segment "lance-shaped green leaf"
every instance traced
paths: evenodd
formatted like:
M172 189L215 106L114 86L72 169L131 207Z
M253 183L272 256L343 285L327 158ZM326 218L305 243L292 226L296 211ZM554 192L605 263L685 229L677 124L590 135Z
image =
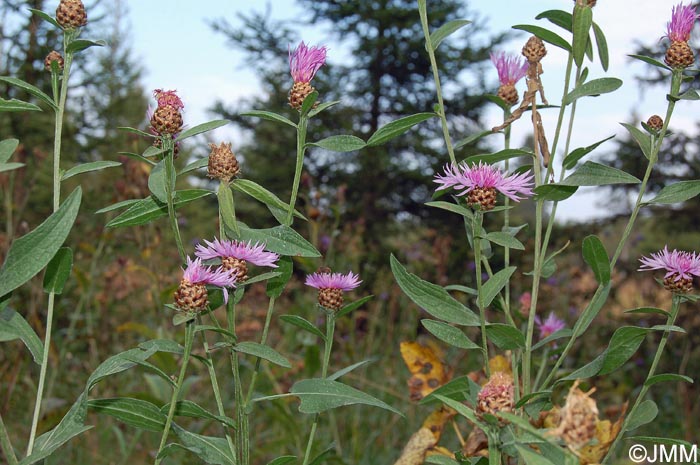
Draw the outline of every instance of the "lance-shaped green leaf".
M189 173L198 169L203 168L208 166L209 157L208 155L192 162L187 165L178 172L178 175L181 175Z
M297 125L290 120L283 116L278 114L267 111L254 110L250 110L245 112L240 113L241 116L247 116L256 117L267 120L281 123L286 124L296 129Z
M174 171L169 180L166 177L167 171L165 165L169 160L165 158L158 162L152 169L148 179L148 186L151 193L161 202L167 204L168 199L167 196L168 189L167 184L170 184L170 192L174 192L175 180Z
M625 127L633 138L637 143L641 149L646 158L649 159L651 155L652 150L652 146L651 135L629 124L625 123L619 123L624 127Z
M556 465L550 461L550 460L543 456L526 446L516 445L517 450L521 457L524 461L526 465Z
M0 173L14 170L25 166L25 164L23 163L15 162L12 162L8 163L0 163Z
M700 181L696 180L692 181L681 181L670 185L663 188L654 198L647 202L650 204L671 204L683 202L692 198L700 194Z
M19 144L19 139L6 139L0 142L0 163L6 163L10 158L17 148Z
M621 434L625 431L632 431L640 427L653 421L658 416L658 406L651 400L645 400L639 404L639 405L627 420L624 431L619 434Z
M442 201L435 201L433 202L426 202L425 205L441 209L455 213L463 216L468 219L473 219L473 212L463 206L448 202Z
M651 57L644 56L642 55L630 54L629 57L636 59L643 62L666 70L671 71L671 68L662 62Z
M572 47L572 52L574 60L577 66L581 67L583 63L583 59L589 42L589 33L592 23L592 8L587 6L576 4L574 7L572 31L573 32Z
M61 247L48 265L44 276L43 285L44 291L48 293L61 294L65 284L72 270L73 260L73 255L72 250L68 247Z
M615 78L599 78L585 83L571 91L563 100L563 104L567 105L572 103L581 97L590 96L598 96L602 94L613 92L622 86L622 80Z
M302 329L320 338L325 341L326 339L325 335L312 323L300 316L296 315L283 315L279 317L284 322Z
M158 352L157 346L145 346L142 348L131 349L117 354L108 358L97 367L90 376L86 384L86 391L91 390L98 382L107 377L127 370L137 365L136 360L145 360L157 352Z
M443 40L463 27L471 23L472 22L468 20L459 19L457 20L453 20L446 23L441 26L436 30L430 34L430 42L433 50L436 50L440 44Z
M235 231L237 226L236 224L233 195L228 183L221 182L218 187L217 194L221 218L225 227Z
M238 429L232 418L213 414L194 402L186 400L182 400L177 402L174 414L178 416L193 418L210 419L221 423L233 429ZM160 408L160 412L166 416L170 406L169 403L164 405Z
M105 46L107 43L103 40L99 40L95 41L84 39L76 39L70 43L66 49L66 53L76 53L91 47L98 47Z
M350 152L359 150L365 147L366 143L361 139L352 135L338 135L334 136L331 136L313 143L309 143L308 145L322 148L330 151L339 152Z
M314 246L288 226L282 225L273 228L261 229L255 229L249 228L244 224L239 222L240 240L264 243L267 250L286 256L313 257L317 257L321 256ZM227 229L227 234L231 237L236 237L235 233Z
M517 239L510 234L505 232L493 232L486 234L483 238L489 241L502 246L517 250L524 250L525 248L523 244Z
M288 256L282 256L277 263L278 266L277 271L281 273L279 275L268 280L266 287L266 292L267 296L276 298L280 296L292 275L293 269L293 260Z
M660 374L649 377L644 384L646 386L650 386L657 383L662 382L676 382L674 381L686 382L691 384L695 383L693 379L687 376L678 374L668 373Z
M368 405L381 408L403 416L402 413L384 402L372 396L352 387L333 380L315 378L298 381L291 388L290 393L300 398L301 402L299 409L301 413L314 414L344 406L358 404Z
M507 283L510 278L516 269L516 267L509 267L500 271L494 275L482 286L480 294L479 293L480 308L485 308L489 306L493 300L499 293Z
M287 212L289 208L289 204L283 201L273 193L257 183L246 179L237 179L232 182L231 186L234 190L245 194L266 205L274 215L275 210L282 212L283 218L286 218ZM301 219L306 220L306 218L299 212L295 209L294 216Z
M187 129L182 132L178 136L175 140L177 142L181 141L187 138L200 134L211 131L220 127L227 125L230 121L226 120L215 120L209 122L203 123Z
M41 111L40 107L34 104L14 99L7 100L7 99L0 98L0 112L8 112L31 111Z
M377 358L370 358L356 363L342 369L332 374L327 377L328 380L336 380L348 373L349 373L358 368L364 366L377 360Z
M535 188L534 191L537 199L540 199L552 201L561 201L570 197L578 190L578 186L566 186L558 184L544 184Z
M12 242L4 263L0 271L0 298L28 281L42 270L56 254L68 235L76 218L80 206L82 190L78 186L56 211L33 231Z
M367 141L367 146L377 146L383 144L392 139L404 133L414 126L420 123L437 116L435 113L420 113L408 116L407 116L391 122L378 129Z
M478 316L468 308L455 299L443 288L423 280L408 272L398 260L392 254L390 258L391 269L397 282L405 294L417 305L436 318L452 323L467 326L479 326L480 322Z
M514 158L525 156L532 156L532 152L519 149L506 149L495 153L489 154L480 154L467 157L464 161L469 164L477 164L480 162L484 162L488 164L493 164Z
M547 10L543 12L538 14L534 19L546 19L569 32L573 31L572 30L572 15L570 12L561 10Z
M607 284L599 286L591 300L577 321L574 327L574 336L577 337L583 334L593 320L597 315L607 299L611 285L609 281Z
M297 457L295 456L281 456L276 458L267 464L268 465L289 465L297 462Z
M248 341L237 344L232 348L237 352L255 356L286 368L291 368L291 365L289 361L277 351L268 346L253 342Z
M50 106L53 109L57 111L58 107L51 97L50 97L38 88L26 82L19 79L7 76L0 76L0 82L5 82L13 86L23 90L39 99Z
M487 338L498 347L504 350L511 350L525 347L525 337L522 332L515 327L507 324L490 324L486 326Z
M366 303L374 297L373 295L368 295L357 300L349 303L343 306L336 314L336 319L337 319L352 312L360 307Z
M474 343L466 336L462 330L446 323L428 319L424 319L420 322L425 328L429 332L442 341L452 346L467 350L474 349L480 350L482 348Z
M158 218L167 216L167 205L157 200L154 196L143 199L132 205L128 209L105 225L109 228L113 228L140 225L148 223ZM174 192L174 206L177 208L193 201L212 194L212 192L204 189L191 189Z
M607 71L609 66L609 54L607 42L606 38L602 29L593 21L592 25L596 42L598 53L601 63L601 65L604 71Z
M43 344L41 340L30 326L19 313L9 308L4 308L0 313L0 342L2 342L20 339L29 350L34 360L38 365L42 365L43 355Z
M124 423L129 426L149 431L158 432L162 432L166 421L166 417L157 406L152 403L145 400L130 398L104 398L102 399L93 399L88 401L88 407L96 412L110 416Z
M637 184L641 182L639 179L621 170L597 163L589 161L587 161L572 174L563 180L559 185L568 186L592 186L618 184Z
M602 284L606 284L610 282L611 276L610 262L606 250L598 237L594 235L589 235L583 241L582 250L584 261L590 266L594 273L597 281Z
M236 463L226 439L222 438L208 436L192 433L173 423L172 428L179 440L182 446L195 454L207 464L218 465L233 465Z
M304 116L308 115L313 108L318 98L319 94L317 91L313 91L305 97L301 107L299 110L301 115Z
M57 28L57 29L61 30L63 29L59 24L53 17L41 10L32 8L29 8L29 12L30 11L35 15Z
M61 180L65 180L76 175L88 172L97 171L107 168L112 167L121 166L121 162L109 161L96 161L78 165L73 167L69 169L61 176Z
M585 147L578 148L574 150L566 156L563 163L565 168L568 170L573 169L578 161L584 156L596 149L599 146L605 142L615 137L615 135L608 137L593 144Z
M317 106L310 111L309 111L308 115L309 117L313 117L329 108L334 106L341 102L339 101L332 101L330 102L326 102L318 104Z
M568 52L572 51L571 45L567 41L557 34L549 30L539 26L531 25L516 25L511 27L514 29L521 30L531 33L545 42L549 43L562 49Z
M497 134L490 130L485 130L473 134L462 139L456 143L455 142L454 149L456 150L468 145L470 145L482 138L493 134Z

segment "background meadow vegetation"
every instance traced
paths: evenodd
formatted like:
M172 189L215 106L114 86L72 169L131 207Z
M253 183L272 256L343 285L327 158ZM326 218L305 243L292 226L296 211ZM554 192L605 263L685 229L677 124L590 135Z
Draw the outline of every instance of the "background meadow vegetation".
M399 342L417 340L431 345L457 374L479 369L481 362L428 336L421 325L422 311L401 292L388 265L392 253L425 280L442 285L473 280L473 262L464 262L462 223L453 215L429 212L424 204L434 192L433 176L445 163L438 120L433 118L387 144L347 155L312 148L307 156L298 207L310 221L297 228L324 256L329 267L358 272L364 282L357 296L374 295L373 300L338 323L331 366L339 368L371 357L375 361L347 375L358 388L365 389L406 414L405 418L365 406L333 411L319 429L318 443L332 445L328 463L392 464L431 408L410 402L407 381L410 375L400 356ZM84 195L80 215L67 242L74 245L73 274L59 300L40 432L52 429L84 387L86 376L106 358L150 338L181 336L165 309L181 277L180 260L165 219L140 227L105 229L114 212L95 212L118 201L148 196L149 167L119 152L143 153L148 143L117 127L145 128L151 90L142 87L145 64L136 59L139 44L132 43L121 9L99 0L85 3L91 14L86 36L104 38L108 44L76 60L64 133L63 155L66 165L95 160L121 161L121 166L80 177ZM313 83L324 101L341 100L342 104L314 119L310 131L318 139L337 133L354 133L365 140L387 121L432 109L436 98L414 1L397 0L365 1L297 0L308 12L308 26L329 25L338 37L351 43L351 62L325 66ZM241 136L232 142L244 175L286 199L294 166L295 133L270 122L238 116L245 109L266 109L293 117L288 105L287 47L303 38L303 28L276 22L264 13L218 19L213 12L211 26L230 47L244 53L264 90L233 105L211 101L211 116L231 120ZM649 208L641 219L613 277L614 291L583 344L579 342L566 364L579 367L594 358L607 344L615 328L643 317L657 325L653 315L624 315L623 309L645 306L669 307L670 294L660 292L651 275L636 273L638 257L672 243L674 248L692 250L700 243L700 201L696 198L677 208ZM0 113L0 137L22 141L13 158L26 167L0 175L1 194L0 262L14 239L32 230L50 213L52 125L49 113ZM626 185L606 187L605 201L590 206L607 214L583 227L575 222L556 225L552 250L570 243L541 290L538 314L555 313L571 327L598 284L580 255L582 239L596 233L609 250L614 249L629 206ZM448 83L445 105L454 133L466 136L484 129L483 115L498 84L488 54L518 32L492 33L476 22L468 34L457 34L438 50L441 78ZM661 413L637 435L662 435L696 442L700 435L700 314L688 304L677 322L688 334L676 334L661 362L696 381L669 385L652 393ZM0 9L0 75L20 78L49 92L51 75L44 71L43 58L58 45L59 37L26 9L52 10L53 5L43 0L5 0ZM92 414L87 423L98 425L55 454L47 463L100 464L149 463L159 437ZM0 350L0 412L18 445L28 434L37 368L20 341L4 343ZM283 453L297 454L303 447L312 417L300 428L295 397L259 404L252 420L253 462L262 464ZM322 348L305 333L276 320L270 336L271 344L292 360L292 368L264 367L260 391L286 393L295 380L318 373ZM699 136L676 130L667 138L649 188L652 193L672 181L700 178ZM660 335L650 334L631 362L598 385L597 404L615 409L643 382ZM170 391L164 381L140 367L96 387L99 397L131 396L162 405L170 400ZM304 273L315 271L319 263L310 259L295 259L295 276L278 304L279 312L319 320L314 293L303 287ZM182 236L190 247L216 230L217 208L214 198L180 210ZM642 178L643 154L631 139L619 136L593 152L607 163ZM252 285L240 309L239 338L257 341L266 312L265 286ZM26 319L42 338L45 299L40 276L20 289ZM438 24L479 11L468 1L431 0L431 20ZM236 206L239 217L255 228L275 226L263 205L239 195ZM176 163L180 168L209 153L205 137L184 142ZM204 378L192 375L186 382L187 396L208 408L213 406ZM459 148L458 157L490 151L490 138ZM161 352L152 360L167 373L175 373L178 359ZM200 169L180 183L216 189ZM640 39L638 52L662 57L659 42ZM637 85L651 89L662 81L650 66ZM515 214L526 223L534 214L534 205L525 201ZM513 282L514 301L529 290L530 282ZM0 81L0 96L27 98ZM531 249L533 231L525 230L520 238ZM458 436L446 429L447 442L458 448ZM511 259L524 270L531 266L517 254ZM187 59L167 50L181 67L187 67ZM216 425L193 419L200 432ZM222 386L233 382L222 368ZM603 127L591 140L610 135ZM477 30L489 41L470 39ZM630 115L630 122L650 115Z

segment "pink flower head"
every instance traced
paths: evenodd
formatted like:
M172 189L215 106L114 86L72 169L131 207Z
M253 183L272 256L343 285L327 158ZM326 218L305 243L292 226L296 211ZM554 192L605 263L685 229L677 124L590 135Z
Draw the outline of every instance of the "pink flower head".
M235 287L236 279L236 275L220 267L212 270L212 267L203 265L200 258L192 260L187 256L187 265L183 274L183 279L193 284L207 284L216 286L222 288L224 295L224 299L227 303L228 297L228 292L227 288L231 288Z
M319 289L338 289L344 291L348 291L357 288L362 282L359 278L359 276L350 272L346 274L325 272L317 272L306 276L305 285Z
M457 195L465 195L477 187L484 189L494 188L514 201L518 201L532 194L533 181L534 177L531 173L527 172L516 175L505 176L498 168L480 161L478 165L469 166L465 164L453 165L447 165L444 169L446 174L435 176L435 182L441 185L436 190L443 190L452 187L462 191Z
M700 276L700 258L696 252L691 253L689 252L674 250L670 253L666 245L665 248L657 253L652 253L650 258L643 257L639 260L642 264L638 270L642 271L660 269L666 269L665 279L673 277L673 281L678 281L682 279L692 279L693 276Z
M279 258L278 254L264 251L265 245L257 243L253 245L249 242L223 240L222 242L215 238L213 242L205 241L206 247L200 244L197 244L195 254L201 259L225 258L229 257L248 262L258 266L278 267L276 263Z
M691 32L696 21L700 16L696 12L692 4L684 5L681 3L672 8L672 18L667 24L667 37L673 42L687 42L690 38Z
M315 46L309 47L302 41L297 48L293 50L289 49L289 63L291 75L295 83L301 82L306 83L311 81L320 67L325 63L327 50L326 46L320 47Z
M565 322L557 317L552 311L550 313L546 320L542 321L539 316L535 316L535 322L537 326L539 331L540 339L543 339L560 330L565 327Z
M162 106L170 106L174 107L179 110L184 109L184 105L181 99L177 95L175 90L165 91L161 89L154 89L153 94L159 107Z
M502 86L515 84L526 75L528 67L527 62L517 55L508 55L504 52L500 52L498 53L491 53L490 58L497 70L499 81Z

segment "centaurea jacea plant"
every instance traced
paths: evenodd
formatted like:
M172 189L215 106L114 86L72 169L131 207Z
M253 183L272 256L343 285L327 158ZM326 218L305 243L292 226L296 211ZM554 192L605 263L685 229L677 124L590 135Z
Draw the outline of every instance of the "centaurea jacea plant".
M208 260L217 258L221 260L223 268L230 271L236 278L238 282L245 282L248 278L247 271L248 273L247 263L252 263L253 265L277 268L276 262L280 259L279 254L265 251L265 245L259 243L253 244L249 242L225 240L220 240L216 238L211 242L204 240L205 245L197 244L195 254L201 259Z
M656 253L651 253L651 257L644 257L640 258L641 265L639 271L656 270L662 269L666 271L664 278L664 287L668 290L679 293L687 293L692 291L693 287L693 276L700 276L700 257L694 252L679 251L675 249L669 253L668 246L665 246L664 249Z
M667 24L666 36L671 42L671 43L665 54L665 63L674 68L686 68L694 64L695 59L693 51L688 43L693 27L700 16L696 12L695 7L691 4L686 5L680 3L673 8L671 20Z
M510 106L517 104L519 100L518 92L514 85L519 81L527 74L528 65L520 56L507 54L504 52L490 53L491 61L497 70L500 85L497 94L502 100Z
M324 46L307 46L303 41L293 50L289 49L289 63L290 71L293 81L293 86L289 92L289 105L296 110L300 110L306 97L315 91L314 87L309 83L326 60L327 48Z

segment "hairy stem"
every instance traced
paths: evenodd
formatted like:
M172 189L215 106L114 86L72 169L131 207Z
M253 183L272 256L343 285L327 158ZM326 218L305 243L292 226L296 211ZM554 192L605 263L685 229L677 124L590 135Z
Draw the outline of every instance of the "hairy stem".
M185 332L185 342L181 369L175 386L173 390L165 425L154 464L156 465L160 464L163 458L159 456L165 445L170 431L179 396L185 377L189 361L194 338L195 319L186 323Z

